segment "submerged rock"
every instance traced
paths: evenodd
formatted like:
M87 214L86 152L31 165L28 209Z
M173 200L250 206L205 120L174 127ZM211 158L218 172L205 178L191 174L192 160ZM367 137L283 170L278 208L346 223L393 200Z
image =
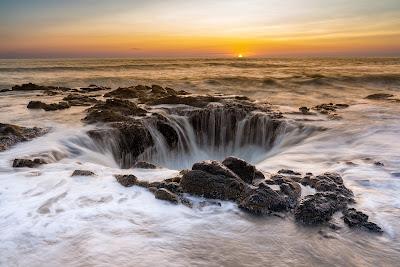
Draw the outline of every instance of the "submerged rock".
M357 227L366 229L372 232L379 232L377 233L383 232L381 228L377 225L374 223L368 221L369 216L353 208L350 208L343 211L343 218L345 223L350 227Z
M95 176L95 173L91 172L93 171L85 170L75 170L72 174L71 176Z
M367 99L374 100L385 100L389 98L394 97L394 95L386 93L375 93L377 94L373 94L366 96L368 97L364 97Z
M178 196L167 189L163 188L159 188L161 189L157 189L154 194L156 199L158 199L168 201L172 203L177 204L179 203L179 198Z
M32 138L38 137L48 132L48 129L38 128L37 127L29 128L15 125L7 124L0 123L0 152L8 149L12 146L20 142L28 141L34 139Z

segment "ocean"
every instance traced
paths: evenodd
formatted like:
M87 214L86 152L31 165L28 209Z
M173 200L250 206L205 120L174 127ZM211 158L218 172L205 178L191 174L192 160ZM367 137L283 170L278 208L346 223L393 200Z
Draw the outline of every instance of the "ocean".
M289 125L296 125L296 131L283 130L268 149L258 145L248 146L231 144L214 149L196 144L188 151L170 154L161 143L157 152L143 155L143 159L159 165L158 169L122 169L111 153L96 148L85 133L95 126L82 123L86 107L77 107L51 112L25 108L31 99L57 103L61 96L43 95L35 91L19 92L7 91L0 93L0 122L25 126L50 127L50 133L31 141L20 143L11 149L0 153L0 266L109 266L114 265L135 266L398 266L400 255L400 58L292 58L246 59L46 59L0 60L0 89L11 89L13 85L31 82L36 84L77 88L95 84L113 89L141 84L148 85L156 84L196 94L244 95L260 103L267 102L282 112ZM145 189L138 187L124 188L117 183L113 175L117 173L132 173L143 180L152 181L173 177L196 162L209 159L221 160L232 154L250 162L267 175L283 169L317 173L336 172L342 175L345 185L354 192L356 201L355 207L369 215L371 220L381 226L384 233L379 235L349 228L344 224L338 231L329 231L322 227L298 226L290 216L273 216L255 217L242 212L234 203L227 201L194 209L157 200ZM65 156L61 160L32 169L16 169L11 167L13 158L42 153L46 151L54 151ZM348 108L338 110L335 119L330 119L323 115L304 116L298 112L301 106L313 107L325 103L348 104ZM82 168L95 171L96 177L70 177L73 170ZM183 118L173 118L188 140L193 140ZM394 95L386 99L366 99L369 94L384 93ZM258 121L258 137L269 136L263 124ZM241 138L250 132L242 132L235 134ZM340 213L332 219L339 223Z

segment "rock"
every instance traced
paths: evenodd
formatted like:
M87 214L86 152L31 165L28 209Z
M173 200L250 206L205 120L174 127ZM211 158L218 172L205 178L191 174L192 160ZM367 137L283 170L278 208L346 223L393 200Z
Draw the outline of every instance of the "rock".
M63 102L48 104L44 103L40 101L30 101L27 106L28 109L42 109L46 111L52 111L65 109L70 108L70 104L69 106L68 102Z
M85 93L89 92L93 92L98 91L110 89L109 87L105 87L99 86L92 84L87 87L84 87L80 88L80 91Z
M167 182L165 179L164 181L160 183L155 187L160 188L164 188L174 193L179 194L183 192L182 188L181 188L179 183L175 182Z
M151 88L141 85L140 85L133 87L119 88L108 93L104 94L104 97L111 97L124 99L129 98L136 98L143 97L149 92Z
M394 95L386 93L375 93L377 94L373 94L366 96L368 97L364 97L367 99L374 100L385 100L394 96Z
M38 158L34 158L36 159L14 159L13 164L12 166L15 168L20 168L24 167L33 168L47 163L44 159Z
M150 163L143 161L140 161L136 162L133 166L133 168L151 169L156 169L157 167L157 166L151 163Z
M350 208L343 211L343 218L345 223L350 227L357 227L366 229L372 232L376 232L379 233L383 232L381 228L377 225L374 223L368 221L368 215L365 214L353 208Z
M85 170L74 170L74 171L71 176L95 176L95 173L91 172L93 171Z
M158 199L168 201L172 203L177 204L179 203L179 197L175 194L168 190L164 188L159 188L161 189L156 190L154 194L156 199Z
M376 166L380 166L380 167L385 165L381 162L377 161L378 162L374 162L375 167Z
M20 142L28 141L34 139L32 138L38 137L48 132L48 129L39 128L35 127L31 128L23 127L15 125L7 124L0 123L0 151L3 151Z
M310 225L320 224L329 221L334 213L346 207L348 202L347 198L344 197L339 194L331 192L324 192L306 196L296 208L294 212L295 218L298 221L305 224L312 224Z
M218 175L224 176L235 179L240 179L234 172L229 169L224 165L217 161L211 160L206 160L208 161L204 161L196 163L192 166L192 170L200 170L209 173L209 174Z
M281 195L266 185L260 184L259 188L253 190L240 202L239 207L253 214L260 215L269 214L267 213L275 212L286 211L289 207L286 199Z
M342 118L337 114L333 112L335 112L339 109L343 109L349 107L349 105L347 104L339 104L327 103L329 104L324 104L318 105L313 107L313 109L321 113L321 114L328 115L328 118L333 119L338 119Z
M69 88L64 87L46 86L42 86L31 83L26 83L28 84L17 85L13 86L12 89L14 91L27 91L46 90L50 90L65 91L72 90Z
M130 174L128 175L115 175L116 180L123 186L126 187L130 187L137 184L138 179L137 178L135 175Z
M259 170L255 170L255 174L254 178L255 180L258 179L265 179L265 178L264 174L260 171Z
M293 170L286 169L282 169L278 171L279 174L283 174L296 175L301 175L301 173L293 171Z
M110 122L125 122L131 120L135 116L142 116L146 115L147 111L139 107L134 103L127 100L115 99L108 99L104 102L101 102L92 107L87 110L88 114L83 120L89 123Z
M11 91L13 89L0 89L0 93L3 93Z
M302 106L304 107L300 107L299 110L303 115L309 115L310 113L310 109L308 107Z
M234 157L228 157L221 163L227 167L243 180L245 182L251 184L253 181L255 177L255 173L256 169L255 166L252 165L241 159Z
M98 100L92 97L84 95L76 94L70 94L63 98L64 101L67 101L70 106L89 106L93 104L95 104L99 102Z
M192 170L182 176L180 183L180 185L184 193L216 199L227 200L237 200L241 198L247 188L247 187L243 181L224 166L226 169L210 162L210 163L194 164Z
M212 96L193 96L173 95L163 97L152 100L149 100L147 103L151 105L172 104L181 104L196 107L203 108L207 106L210 102L221 102L221 98L216 97Z

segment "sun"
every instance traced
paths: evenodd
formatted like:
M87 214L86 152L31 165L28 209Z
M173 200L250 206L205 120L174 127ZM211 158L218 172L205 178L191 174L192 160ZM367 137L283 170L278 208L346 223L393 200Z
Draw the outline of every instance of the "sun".
M238 57L239 58L243 58L243 55L242 54L238 54L237 58Z

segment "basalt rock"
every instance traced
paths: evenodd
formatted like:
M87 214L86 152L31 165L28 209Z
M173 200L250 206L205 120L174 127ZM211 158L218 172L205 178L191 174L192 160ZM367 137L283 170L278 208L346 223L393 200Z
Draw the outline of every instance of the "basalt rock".
M147 112L147 111L139 107L134 103L127 100L115 99L108 99L104 102L99 103L92 107L87 110L88 114L83 120L89 123L110 122L125 122L131 120L135 116L144 116Z
M26 83L28 84L17 85L13 86L12 89L14 91L27 91L48 90L64 91L68 91L72 89L64 87L48 86L44 86L38 85L31 83Z
M156 169L157 167L157 166L151 163L143 161L137 161L137 163L136 161L132 167L134 168L149 169Z
M364 97L367 99L374 100L386 100L392 97L394 97L394 95L386 93L375 93L377 94L373 94L366 96L368 97Z
M33 138L38 137L48 132L48 129L39 128L35 127L31 128L23 127L15 125L7 124L0 123L0 152L10 148L12 146L20 142L32 140Z
M138 180L137 177L131 174L127 175L115 175L116 180L123 186L126 187L130 187L137 184Z
M253 181L255 177L255 173L256 169L254 165L252 165L241 159L234 157L228 157L221 163L230 169L232 171L244 181L247 183L251 184Z
M92 84L87 87L81 87L80 90L81 92L86 93L99 91L103 90L107 90L111 88L108 87L98 86L94 84Z
M49 104L39 101L30 101L27 106L28 109L42 109L46 111L52 111L65 109L70 108L70 104L68 102L64 102L54 103Z
M44 159L38 158L34 158L36 159L14 159L12 166L15 168L20 168L25 167L30 168L34 168L40 165L46 164L47 163Z
M70 94L63 98L64 101L69 102L67 103L71 106L89 106L93 104L95 104L99 102L96 98L84 95L76 94Z
M350 208L343 211L343 218L345 223L350 227L356 227L366 229L372 232L379 232L377 233L383 232L381 228L379 226L372 222L368 221L369 216L353 208Z
M95 176L95 173L91 172L93 171L85 170L74 170L74 171L71 176Z
M156 199L158 199L168 201L172 203L177 204L179 203L179 198L178 196L167 189L165 188L159 188L161 189L157 189L154 193Z

